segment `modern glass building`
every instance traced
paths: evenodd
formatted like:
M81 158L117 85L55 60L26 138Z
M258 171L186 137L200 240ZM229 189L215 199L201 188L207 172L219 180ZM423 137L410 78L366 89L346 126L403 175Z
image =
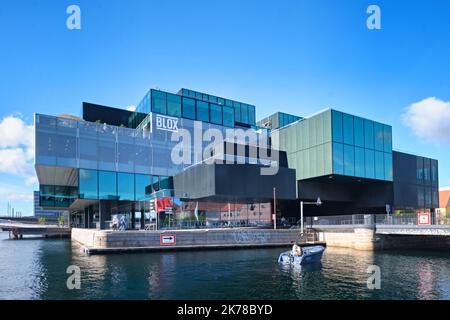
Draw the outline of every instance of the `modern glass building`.
M61 210L47 210L43 209L40 205L41 196L39 191L34 191L33 193L34 207L34 217L39 218L44 218L55 219L63 215L65 211Z
M36 146L36 170L40 185L39 201L42 208L56 210L69 210L74 226L107 228L113 214L127 214L132 228L143 228L159 220L159 226L190 225L193 220L196 225L253 225L270 224L274 192L277 203L277 215L297 216L299 200L314 200L320 197L325 205L310 210L311 215L327 214L374 213L384 212L386 205L397 208L418 209L432 209L438 206L437 160L392 151L392 128L388 125L333 110L327 110L310 117L300 117L279 112L256 123L256 107L252 105L183 88L177 94L151 89L143 98L134 112L83 102L82 118L35 114ZM267 168L277 169L270 174L261 174Z

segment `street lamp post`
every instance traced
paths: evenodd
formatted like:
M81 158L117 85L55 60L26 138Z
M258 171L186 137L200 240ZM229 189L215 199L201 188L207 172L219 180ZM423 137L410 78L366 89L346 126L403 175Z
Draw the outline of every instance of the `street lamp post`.
M274 225L274 230L276 230L276 189L274 186L273 190L274 202L274 211L273 215Z
M300 220L301 226L300 224L301 232L302 237L304 232L303 212L303 208L304 204L309 204L313 205L320 206L322 205L322 201L321 201L320 197L318 197L316 202L308 202L300 201Z

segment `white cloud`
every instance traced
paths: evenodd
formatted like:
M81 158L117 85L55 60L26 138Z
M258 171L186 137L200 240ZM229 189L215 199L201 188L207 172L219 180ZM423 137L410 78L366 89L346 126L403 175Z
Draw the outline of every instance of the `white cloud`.
M28 202L32 202L33 200L33 191L32 189L28 190L27 189L15 186L7 185L0 185L0 193L2 196L2 201L13 201Z
M33 200L33 190L37 189L37 179L34 168L34 155L35 151L34 134L34 126L25 123L22 119L22 114L15 113L0 120L0 212L3 212L7 202L11 203L17 211L20 211L27 215L32 214Z
M0 121L0 148L13 148L17 147L22 146L27 148L30 147L34 148L34 125L26 125L22 119L18 116L9 116Z
M407 107L402 119L405 125L411 128L417 136L429 142L439 142L450 143L450 101L446 102L434 97L430 97L414 103Z
M136 110L136 106L132 105L125 108L127 109L125 110L133 112Z
M30 186L34 185L37 181L33 166L35 149L34 136L34 126L26 124L22 119L20 113L3 118L0 122L0 174L3 173L17 175L23 178L25 185Z
M27 160L27 156L25 150L21 148L15 148L13 149L0 149L0 173L5 173L19 175L23 175L27 173L27 167L28 165Z
M38 184L38 180L36 175L34 174L35 175L31 175L25 178L25 185L29 187L34 186Z

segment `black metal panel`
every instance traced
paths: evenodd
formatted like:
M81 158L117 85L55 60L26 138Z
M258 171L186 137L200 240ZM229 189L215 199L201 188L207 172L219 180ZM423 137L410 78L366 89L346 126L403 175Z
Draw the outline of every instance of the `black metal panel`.
M381 208L384 210L387 204L393 205L393 186L392 182L343 176L332 176L330 177L322 177L298 181L298 190L299 198L303 200L313 201L320 197L324 203L349 203L342 208L358 208L363 211L366 209ZM331 214L340 214L343 212L330 213ZM338 209L335 205L334 209Z
M97 122L106 123L110 125L119 126L124 126L128 127L128 121L133 112L122 109L115 108L91 103L83 102L83 119L90 122Z
M261 175L261 167L256 165L248 164L205 164L203 163L190 168L174 176L174 182L175 196L182 198L197 199L222 200L231 199L241 201L264 201L273 199L273 188L276 187L276 195L277 199L295 199L296 195L295 188L295 170L287 168L278 168L277 174L273 175Z

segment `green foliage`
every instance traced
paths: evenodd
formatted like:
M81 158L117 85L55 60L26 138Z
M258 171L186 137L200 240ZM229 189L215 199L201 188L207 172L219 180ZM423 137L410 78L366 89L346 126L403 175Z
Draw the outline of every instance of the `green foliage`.
M43 217L39 217L41 218L38 218L38 223L42 225L46 223L47 221L47 219Z

